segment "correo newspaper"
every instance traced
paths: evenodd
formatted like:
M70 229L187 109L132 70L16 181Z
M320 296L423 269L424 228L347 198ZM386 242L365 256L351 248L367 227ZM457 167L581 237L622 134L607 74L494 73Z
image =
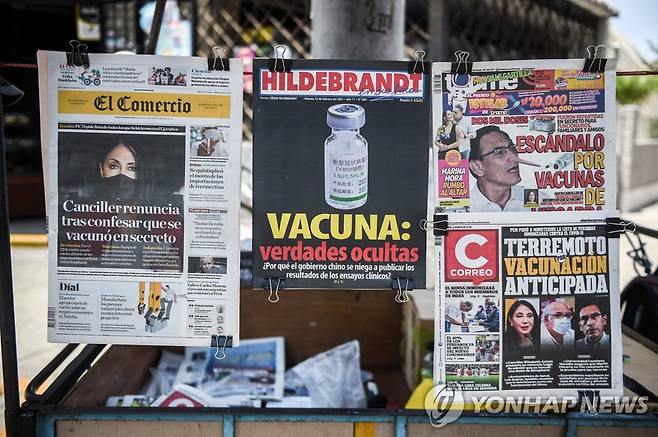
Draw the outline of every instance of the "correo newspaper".
M618 212L591 212L578 218L565 212L480 214L449 214L446 234L436 238L437 274L435 313L435 383L459 387L466 397L499 394L510 396L537 396L545 399L552 396L577 398L581 390L596 390L603 396L619 396L623 393L622 376L621 330L619 306L619 246L620 226L614 224Z

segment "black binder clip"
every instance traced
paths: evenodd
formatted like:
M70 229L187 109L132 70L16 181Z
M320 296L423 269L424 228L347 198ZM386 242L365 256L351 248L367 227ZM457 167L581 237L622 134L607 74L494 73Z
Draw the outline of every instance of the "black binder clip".
M396 303L405 303L409 301L409 296L406 292L414 290L414 282L413 278L397 277L392 277L392 283L391 288L397 291L395 299ZM404 284L404 289L402 288Z
M588 46L587 49L588 56L585 60L583 71L587 73L597 73L601 74L605 72L605 70L607 59L603 57L606 49L606 46L602 44L596 46L592 45ZM603 52L599 57L598 53L601 48Z
M232 342L233 339L232 336L212 335L211 338L211 347L216 347L215 354L215 359L221 360L225 358L226 354L226 347L233 347Z
M72 51L66 51L67 66L82 66L88 68L90 64L88 55L87 50L88 50L88 46L79 42L78 40L70 40L69 44L71 45Z
M208 63L208 71L230 71L230 63L229 59L225 57L225 51L217 46L213 46L212 51L214 56L207 59Z
M466 61L470 55L467 51L459 50L455 52L456 62L451 62L451 74L472 74L472 69L473 63Z
M442 236L446 235L448 226L448 220L447 215L434 214L432 222L424 219L420 223L420 228L426 231L432 228L434 236Z
M269 58L269 72L291 72L292 68L292 59L285 59L284 55L287 50L286 46L280 45L276 45L274 49L275 53L275 58Z
M607 217L606 220L606 233L608 234L608 238L620 238L620 235L626 232L635 233L637 227L634 223L629 221L625 221L618 217Z
M430 62L424 62L424 59L427 53L423 50L416 50L414 54L414 60L407 62L409 74L428 74L431 70L431 66Z
M586 412L593 414L597 413L597 408L600 401L600 390L578 390L578 405L581 407L579 411Z
M285 278L281 277L264 277L263 289L269 290L268 302L275 303L279 301L278 291L285 288Z

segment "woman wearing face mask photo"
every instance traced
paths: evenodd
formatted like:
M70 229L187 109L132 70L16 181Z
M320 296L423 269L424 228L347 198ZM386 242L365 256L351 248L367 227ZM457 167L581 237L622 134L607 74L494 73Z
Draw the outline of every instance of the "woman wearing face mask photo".
M540 319L533 305L529 302L525 300L516 300L510 307L507 313L503 340L504 348L503 352L508 357L534 355L538 352L540 324Z
M135 203L149 199L151 194L149 189L151 177L149 164L136 147L120 139L119 140L102 149L98 161L98 166L100 178L97 188L92 196L100 200L106 200L116 204Z
M166 204L171 201L176 202L180 199L176 196L185 182L185 134L182 129L180 132L149 134L102 132L63 132L59 133L58 156L58 188L60 200L67 198L84 202L106 201L112 204Z
M74 258L70 265L90 267L135 268L182 271L183 267L182 255L184 240L183 198L185 194L185 151L186 137L184 128L170 129L162 133L145 132L158 128L126 125L125 131L133 130L137 132L64 131L59 133L58 150L58 204L60 217L65 217L60 228L60 244L69 242L67 234L82 233L92 236L84 246L91 256ZM159 242L157 250L170 253L170 257L154 258L145 255L155 244L138 236L149 235L158 236L166 233L170 241ZM178 227L168 228L153 226L158 223L179 223ZM68 258L62 258L59 264L68 266ZM124 253L132 253L129 258Z

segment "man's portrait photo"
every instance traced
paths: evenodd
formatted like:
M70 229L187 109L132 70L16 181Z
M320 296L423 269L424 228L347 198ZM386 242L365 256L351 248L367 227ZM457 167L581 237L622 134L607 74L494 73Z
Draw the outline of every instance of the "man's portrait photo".
M504 132L498 126L490 125L478 129L476 135L471 141L470 159L469 166L472 176L476 179L476 183L471 189L471 212L501 212L524 211L524 187L520 186L521 178L519 164L537 166L537 164L519 158L517 148L508 133Z
M583 337L576 341L576 351L580 354L587 354L602 357L608 355L610 350L610 336L606 331L608 324L608 312L607 307L602 299L593 299L577 301L578 305L577 314L580 333Z
M227 274L227 259L213 256L202 256L198 257L188 257L188 273L209 274Z

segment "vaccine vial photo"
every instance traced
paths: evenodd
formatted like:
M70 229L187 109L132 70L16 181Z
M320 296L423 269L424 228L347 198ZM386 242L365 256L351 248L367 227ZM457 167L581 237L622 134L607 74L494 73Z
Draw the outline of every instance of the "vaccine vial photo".
M327 112L327 125L332 128L332 132L325 142L325 201L332 207L345 210L356 208L366 204L368 193L368 142L360 133L360 129L365 123L365 112L362 106L348 103L331 106Z

